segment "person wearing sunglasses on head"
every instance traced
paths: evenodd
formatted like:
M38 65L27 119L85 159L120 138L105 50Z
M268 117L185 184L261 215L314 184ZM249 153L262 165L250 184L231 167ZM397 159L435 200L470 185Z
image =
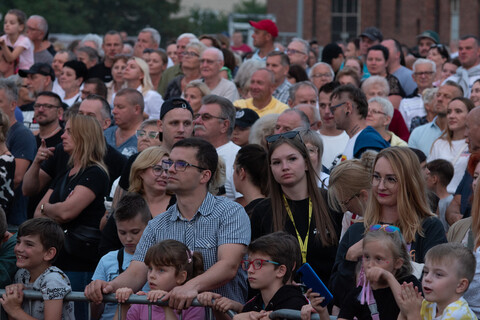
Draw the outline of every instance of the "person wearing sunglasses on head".
M362 256L363 239L366 229L373 225L382 224L395 225L400 229L407 245L412 261L418 263L424 263L424 258L427 251L434 246L447 241L442 223L430 210L426 198L425 180L422 174L418 158L413 151L404 147L390 147L379 152L375 158L371 180L372 187L371 195L368 199L363 222L354 223L347 231L340 242L334 265L330 284L335 298L335 304L341 308L346 295L354 288L355 280L355 266Z
M319 276L324 283L328 283L336 252L340 233L342 215L330 210L327 203L327 194L326 190L318 188L315 170L310 159L309 152L301 138L299 131L289 131L267 137L268 147L268 161L270 165L268 176L270 191L269 197L257 204L251 214L252 236L253 240L270 233L277 231L284 231L292 235L297 239L301 249L302 257L302 263L308 262Z
M337 129L344 130L350 136L342 155L342 160L348 160L356 158L360 158L362 153L367 150L379 151L390 146L374 128L367 126L366 119L368 112L368 103L365 95L361 90L350 85L343 85L334 90L330 98L331 104L330 111L334 118Z

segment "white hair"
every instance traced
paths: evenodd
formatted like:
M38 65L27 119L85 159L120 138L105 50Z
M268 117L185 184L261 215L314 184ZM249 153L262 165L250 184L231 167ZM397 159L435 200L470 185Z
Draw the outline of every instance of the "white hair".
M335 74L332 68L328 63L322 62L318 62L312 66L309 72L309 78L310 80L313 73L313 72L318 66L323 65L327 66L332 76L332 81L334 80Z
M392 104L387 98L377 96L368 100L369 105L372 103L378 103L382 108L384 113L391 118L393 118L394 108Z
M161 36L159 32L155 29L150 27L146 27L141 30L140 33L146 33L146 32L150 33L151 37L154 43L155 42L159 47L161 40Z
M436 70L436 64L431 60L422 58L418 58L414 63L412 67L413 72L417 71L416 70L416 66L422 64L430 64L432 66L432 70L435 74Z

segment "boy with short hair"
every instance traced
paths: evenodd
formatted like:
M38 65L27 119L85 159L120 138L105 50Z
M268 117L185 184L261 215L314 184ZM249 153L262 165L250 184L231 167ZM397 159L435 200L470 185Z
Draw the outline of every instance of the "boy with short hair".
M267 315L272 311L280 309L288 309L301 310L302 306L308 303L299 286L292 285L292 280L297 270L301 265L301 257L299 244L297 239L291 235L285 232L275 232L261 237L253 241L248 247L248 260L242 261L242 268L248 272L248 278L251 288L259 290L261 292L244 305L240 303L226 298L216 293L206 292L200 294L196 297L202 304L210 306L219 311L224 312L231 310L241 313L235 318L248 318L251 312L262 315ZM214 303L211 299L215 299Z
M127 193L120 200L114 213L114 217L117 229L118 236L123 246L123 249L111 251L101 258L93 275L92 280L98 280L111 281L115 278L122 272L127 269L133 257L134 252L146 226L151 218L151 214L147 204L140 194L133 193ZM107 303L105 306L101 305L91 304L92 316L95 319L112 319L115 313L117 307L117 303Z
M446 209L450 204L453 199L453 195L447 191L447 187L453 177L454 173L454 168L452 164L448 161L443 159L437 159L432 161L431 161L426 164L426 183L427 187L430 191L434 192L439 199L437 209L437 214L444 227L445 232L448 232L449 226L448 222L446 220L445 213Z
M416 320L417 319L426 320L439 319L443 320L452 319L462 320L473 319L478 319L470 308L467 302L462 296L467 290L474 276L476 267L476 261L473 253L462 245L457 243L444 243L431 248L427 253L425 257L425 263L422 281L422 286L425 299L414 289L412 284L402 284L400 295L395 297L401 311L398 319Z
M11 319L74 319L74 311L73 302L63 302L64 297L71 291L70 281L63 271L53 265L64 243L64 232L57 223L49 218L36 218L28 220L20 225L17 236L17 243L14 250L17 258L17 267L20 268L15 275L15 284L5 287L6 292L0 300L2 306ZM31 303L32 307L30 312L29 303L23 299L23 289L41 291L44 301L34 299Z

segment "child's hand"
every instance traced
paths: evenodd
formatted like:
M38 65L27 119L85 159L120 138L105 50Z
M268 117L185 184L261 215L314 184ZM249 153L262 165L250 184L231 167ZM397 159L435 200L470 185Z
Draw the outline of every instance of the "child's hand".
M325 317L329 318L328 309L320 305L324 302L325 298L320 295L319 293L313 292L312 293L312 289L308 289L306 293L307 297L307 298L310 302L312 308L320 315L321 319ZM309 312L307 320L308 319L310 318L310 314Z
M5 288L6 293L2 295L2 298L0 298L0 302L2 306L8 314L12 314L20 310L21 310L21 305L23 301L23 294L24 284L12 284Z
M130 288L125 287L116 290L115 295L116 298L119 303L125 303L128 299L133 293L133 290Z
M362 257L363 253L363 238L356 243L350 247L347 251L345 258L346 260L351 261L358 261L359 258Z
M311 305L309 304L307 304L303 306L301 310L301 320L309 320L311 319L311 315L312 311L315 312L315 311Z
M404 282L401 287L401 294L400 299L398 299L397 303L403 316L409 319L412 318L419 317L423 298L421 294L418 290L418 288L413 286L413 283L406 283Z
M148 292L147 293L147 299L151 302L156 302L164 297L168 292L161 290L152 290Z
M368 281L377 283L381 281L382 280L387 280L388 272L386 270L379 267L371 267L366 270L365 274Z
M218 299L222 297L221 295L216 293L210 292L203 292L197 295L197 300L203 305L207 307L213 307L214 305L214 299Z
M220 296L219 298L215 299L214 305L213 307L214 309L224 313L229 312L227 311L232 310L236 312L241 312L243 308L243 305L233 300Z

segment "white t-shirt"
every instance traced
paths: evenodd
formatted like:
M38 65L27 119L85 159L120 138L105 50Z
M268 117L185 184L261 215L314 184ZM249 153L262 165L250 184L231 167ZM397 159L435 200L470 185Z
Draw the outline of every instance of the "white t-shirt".
M158 120L160 117L160 111L164 101L161 95L157 92L153 90L148 90L144 95L142 92L142 86L139 86L136 90L143 94L145 106L144 107L144 112L148 115L150 120L151 119Z
M322 164L329 170L333 162L337 156L342 154L345 150L349 138L348 134L344 131L340 135L334 136L328 136L320 134L322 139L324 148L323 149Z
M447 140L441 139L437 139L434 143L430 152L427 158L427 162L437 159L444 159L452 163L454 167L454 175L450 183L447 187L447 191L452 194L454 194L459 184L462 179L465 172L470 154L468 151L468 146L465 139L452 141L452 146L450 147Z
M233 165L237 154L241 147L235 144L231 140L229 142L215 149L220 157L222 157L225 163L226 169L225 185L226 195L229 199L234 200L243 196L241 193L236 192L234 183L233 178Z
M221 78L221 80L217 86L212 90L211 89L211 94L213 94L221 96L225 98L226 98L232 102L237 100L240 98L238 92L238 91L234 83L224 78Z
M342 160L349 160L354 159L354 147L357 139L360 134L363 130L361 130L351 138L348 141L345 148L343 153Z

